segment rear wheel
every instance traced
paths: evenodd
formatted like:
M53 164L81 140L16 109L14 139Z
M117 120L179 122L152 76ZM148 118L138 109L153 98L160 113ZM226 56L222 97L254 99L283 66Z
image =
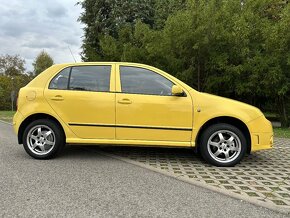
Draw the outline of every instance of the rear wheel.
M51 120L45 119L40 119L33 122L27 126L24 132L23 139L23 144L24 148L29 155L37 159L48 159L52 158L58 154L63 148L65 143L65 139L64 134L61 128L58 124Z
M200 151L203 158L208 162L216 166L229 167L234 166L241 161L244 156L246 152L247 144L246 139L244 135L241 130L229 124L224 124L216 124L209 127L202 133L200 143Z

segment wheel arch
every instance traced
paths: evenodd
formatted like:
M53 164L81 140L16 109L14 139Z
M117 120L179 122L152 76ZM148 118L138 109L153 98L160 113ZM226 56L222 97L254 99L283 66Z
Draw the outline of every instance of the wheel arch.
M44 113L36 113L38 114L33 114L27 117L21 124L18 131L18 142L19 144L23 144L23 135L26 127L32 122L36 120L43 119L48 119L53 121L57 123L63 132L63 133L66 138L66 135L64 129L61 124L56 118L51 115Z
M250 153L251 151L251 137L250 132L247 126L244 122L239 119L233 117L225 116L219 116L221 117L216 117L209 120L202 125L197 134L195 142L196 142L196 148L199 149L200 141L201 136L204 130L208 127L212 125L220 123L224 123L232 125L236 127L242 131L244 134L245 132L245 136L247 143L247 153Z

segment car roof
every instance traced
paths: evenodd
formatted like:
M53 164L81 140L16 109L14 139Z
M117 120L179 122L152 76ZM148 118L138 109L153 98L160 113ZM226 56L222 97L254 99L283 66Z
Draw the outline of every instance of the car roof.
M154 67L149 65L139 63L129 62L103 62L99 61L101 62L79 62L73 63L75 62L68 63L54 64L57 66L72 66L89 65L93 65L98 64L96 65L102 64L106 65L117 64L124 65L139 66L143 66Z

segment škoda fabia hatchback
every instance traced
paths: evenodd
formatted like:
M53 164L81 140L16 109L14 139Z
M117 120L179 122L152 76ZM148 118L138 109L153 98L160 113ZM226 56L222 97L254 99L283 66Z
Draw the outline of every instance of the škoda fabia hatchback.
M273 133L271 124L264 116L260 110L252 106L236 101L196 91L176 78L156 68L142 64L97 62L99 63L60 64L50 67L35 78L26 86L19 91L18 104L18 109L13 121L14 128L18 136L19 144L23 144L26 151L30 156L39 159L46 159L54 157L66 144L90 144L115 145L183 147L196 148L207 162L217 166L233 166L241 161L246 152L254 151L271 148L273 143Z

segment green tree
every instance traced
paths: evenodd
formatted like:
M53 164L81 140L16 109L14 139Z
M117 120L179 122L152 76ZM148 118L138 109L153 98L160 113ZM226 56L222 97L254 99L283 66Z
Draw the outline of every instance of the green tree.
M264 63L267 63L267 73L264 74L261 81L261 86L264 87L264 94L272 98L273 99L280 117L281 122L283 127L289 127L290 121L288 118L289 114L290 88L290 24L290 6L289 4L281 10L276 15L270 14L276 19L270 19L269 24L264 30L263 34L264 33L266 37L264 47L265 52Z
M11 77L19 75L24 73L25 69L24 64L25 64L25 60L23 59L18 55L11 55L5 54L7 55L1 55L0 58L0 74Z
M156 0L154 8L155 8L154 17L154 28L158 29L162 29L164 27L165 23L169 16L171 16L175 15L175 13L182 10L186 10L187 6L187 0Z
M22 58L18 55L1 55L0 58L0 110L7 110L11 109L11 95L13 92L16 99L19 89L27 84L32 78L31 76L25 73L25 69L24 66L25 62L23 58ZM15 100L14 103L14 107L15 109L16 104Z
M4 90L0 85L0 99L4 98Z
M154 9L154 1L152 0L142 1L144 0L125 0L127 1L119 0L84 0L77 3L83 8L84 12L80 15L79 20L81 22L85 25L84 30L84 38L82 48L83 50L81 54L84 61L91 61L102 60L106 59L100 46L100 40L104 35L108 35L114 37L112 38L117 38L117 34L118 30L128 23L134 25L139 19L143 22L148 24L153 25Z
M33 63L34 70L33 71L35 76L36 76L54 64L52 57L47 53L47 52L43 51L38 54Z
M0 110L7 110L11 108L11 95L14 91L14 93L18 91L19 87L15 86L14 82L16 78L19 78L23 76L25 72L25 66L24 68L25 60L23 59L18 55L11 55L5 54L7 55L1 55L0 58Z
M166 0L144 1L148 10L139 11L134 9L133 1L125 1L124 5L112 0L102 1L86 0L82 2L84 11L80 19L86 26L83 47L83 60L104 60L141 62L161 68L184 81L196 89L244 101L258 106L263 109L271 110L278 113L283 126L289 126L288 116L289 112L290 44L290 18L290 6L287 1L277 0L249 0L245 1L229 0L200 0L196 1ZM127 14L126 7L130 13ZM150 5L154 6L149 10ZM149 18L153 14L153 19Z
M26 74L21 74L14 77L9 77L4 75L0 75L0 110L10 110L11 108L11 94L13 91L15 99L17 98L18 92L20 88L24 86L31 81L32 77ZM16 105L16 101L14 101L14 103L13 107L15 108Z
M1 90L0 106L0 110L9 110L11 107L11 103L10 96L12 89L11 77L10 79L8 76L0 75L0 85L2 92Z

